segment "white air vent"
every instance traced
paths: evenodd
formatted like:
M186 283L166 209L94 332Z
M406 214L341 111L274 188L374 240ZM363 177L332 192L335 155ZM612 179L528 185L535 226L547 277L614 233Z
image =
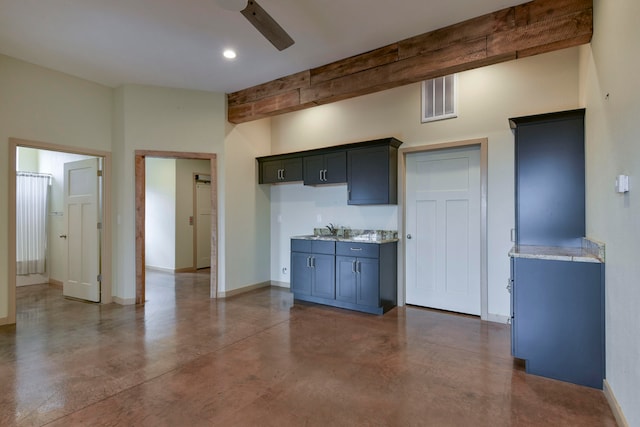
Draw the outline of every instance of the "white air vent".
M456 96L457 76L456 74L424 81L422 84L422 123L427 122L457 117Z

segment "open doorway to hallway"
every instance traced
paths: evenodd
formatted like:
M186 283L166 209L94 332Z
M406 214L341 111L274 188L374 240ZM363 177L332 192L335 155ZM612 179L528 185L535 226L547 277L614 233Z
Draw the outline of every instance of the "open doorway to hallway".
M164 300L167 293L158 291L167 286L188 286L184 283L191 283L196 275L200 284L205 276L210 275L211 259L211 161L207 159L161 158L146 156L145 163L145 279L146 294L145 299L147 303L156 298ZM210 280L206 277L207 292Z
M144 304L146 300L147 270L175 274L195 272L200 266L202 274L210 271L209 288L209 296L215 298L217 294L217 217L216 154L151 151L136 151L135 160L136 196L136 304ZM198 206L198 191L208 191L209 198L203 203L209 205L209 210L202 209L202 202ZM202 260L203 247L209 246L208 263ZM198 240L198 229L204 230L205 236Z

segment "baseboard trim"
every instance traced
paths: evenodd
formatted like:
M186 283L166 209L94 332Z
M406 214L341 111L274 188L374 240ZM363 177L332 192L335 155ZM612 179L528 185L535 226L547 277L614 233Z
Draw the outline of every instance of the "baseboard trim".
M630 427L614 394L606 378L603 382L603 391L619 427Z
M15 324L15 322L11 322L9 318L10 317L4 317L0 318L0 326L11 325L11 324Z
M57 289L63 289L63 282L55 279L49 278L49 285Z
M167 268L154 266L146 265L144 270L149 270L162 272L173 273L178 273L193 272L197 271L197 269L193 267L182 268L176 269Z
M227 298L254 290L262 288L269 287L273 284L270 280L265 282L263 282L228 291L221 291L217 293L217 298Z
M508 323L509 317L507 316L489 313L486 319L482 319L484 320L497 323L506 324Z
M290 283L288 282L275 281L271 281L271 286L282 288L290 289Z
M114 303L122 305L135 305L135 298L122 298L114 296L113 299L112 297Z

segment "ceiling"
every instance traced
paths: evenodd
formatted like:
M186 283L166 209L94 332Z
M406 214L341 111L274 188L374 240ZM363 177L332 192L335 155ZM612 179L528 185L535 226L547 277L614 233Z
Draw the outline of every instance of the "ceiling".
M413 36L520 3L525 0L393 0L259 0L260 5L295 39L295 45L283 51L277 51L240 13L223 9L213 0L0 0L0 53L48 68L113 87L125 84L140 84L223 92L232 92L374 49ZM236 49L239 56L234 61L223 60L222 51L228 47Z

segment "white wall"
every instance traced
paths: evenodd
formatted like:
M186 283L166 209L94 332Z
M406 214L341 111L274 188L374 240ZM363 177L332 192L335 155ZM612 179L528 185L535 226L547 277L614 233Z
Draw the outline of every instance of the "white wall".
M145 158L145 260L146 266L171 270L175 269L176 231L176 159Z
M594 35L591 46L583 49L582 74L586 111L587 233L606 244L606 374L607 380L621 407L630 426L640 426L640 406L638 402L638 388L640 384L640 308L640 288L638 281L640 266L638 259L640 252L640 198L636 195L640 190L640 129L637 124L640 113L640 86L637 81L640 64L637 42L640 38L640 28L636 22L640 12L640 2L633 0L606 1L596 0L594 4ZM614 181L617 174L630 175L630 192L623 195L614 192Z
M58 144L74 147L84 147L106 151L111 150L112 110L112 90L107 87L29 64L0 54L0 128L0 171L8 171L8 138L12 137ZM8 244L8 209L0 209L0 293L0 324L8 314L8 285L14 283L12 279L7 277ZM0 201L4 207L8 198L8 175L0 172Z
M420 84L415 84L272 118L272 141L274 154L393 136L405 142L400 148L485 137L489 140L488 191L488 293L490 315L509 316L509 295L504 286L509 274L510 231L514 223L514 203L513 138L507 119L511 117L579 108L579 50L575 48L496 65L459 74L459 118L426 124L420 124ZM371 224L389 224L394 229L400 229L402 218L392 219L398 208L378 211L368 206L342 210L346 199L346 188L301 189L302 184L271 186L272 214L272 280L289 280L279 273L282 266L288 266L289 236L310 233L317 224L316 217L319 212L323 216L322 225L333 219L340 224L358 228ZM285 212L295 212L296 221L284 221ZM316 204L313 200L317 195L322 201ZM278 214L283 214L283 221L278 223Z
M189 223L189 218L194 216L194 174L203 174L210 175L210 161L204 160L180 159L176 161L176 190L175 239L175 269L184 269L195 268L194 249L194 225Z

